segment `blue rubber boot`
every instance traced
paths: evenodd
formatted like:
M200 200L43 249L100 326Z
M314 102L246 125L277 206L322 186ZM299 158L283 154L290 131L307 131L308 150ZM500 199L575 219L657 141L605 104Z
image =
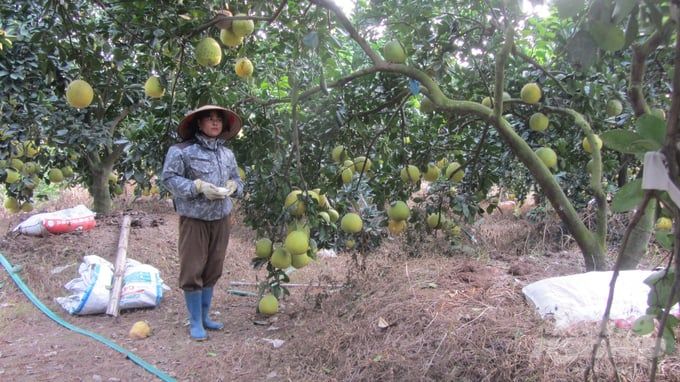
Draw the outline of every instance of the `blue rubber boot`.
M208 288L202 288L202 322L205 329L212 330L222 330L224 326L223 323L217 322L209 319L209 312L211 304L213 293L213 288L212 287Z
M207 335L202 322L202 293L200 289L195 291L184 291L184 294L187 308L189 312L190 324L190 335L192 339L200 341L207 339Z

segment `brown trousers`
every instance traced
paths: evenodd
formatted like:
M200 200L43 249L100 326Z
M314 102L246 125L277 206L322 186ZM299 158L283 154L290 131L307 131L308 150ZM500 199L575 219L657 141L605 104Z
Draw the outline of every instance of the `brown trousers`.
M231 224L229 215L224 218L214 221L207 221L180 216L179 221L179 228L178 251L180 259L180 266L179 285L182 290L187 291L199 290L205 287L213 287L222 274L224 261L229 240Z

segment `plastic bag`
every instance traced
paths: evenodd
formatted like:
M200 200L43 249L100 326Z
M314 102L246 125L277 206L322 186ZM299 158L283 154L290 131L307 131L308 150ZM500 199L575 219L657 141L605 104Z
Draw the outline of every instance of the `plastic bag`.
M119 306L121 310L127 309L153 307L159 305L163 295L163 290L169 290L160 277L160 273L157 269L150 265L141 263L135 260L129 259L126 262Z
M58 234L91 229L96 226L95 215L96 214L83 205L78 205L75 207L48 213L42 213L34 215L30 217L15 227L12 231L33 236L42 236L48 233Z
M55 300L70 314L79 315L98 314L106 312L111 295L114 272L114 266L106 260L96 255L85 256L79 267L80 277L69 281L64 287L73 294L66 297L59 297ZM160 277L160 272L152 266L132 259L127 259L119 304L119 310L153 307L160 305L164 290L170 290Z
M542 318L554 318L556 327L563 328L581 322L595 322L601 320L606 307L612 275L611 270L602 272L590 272L540 280L526 286L522 290L525 296L531 301ZM632 321L644 314L647 308L647 298L650 288L643 281L654 271L632 270L620 271L617 279L610 316L610 320L619 320ZM677 305L673 310L677 311Z
M110 296L111 284L113 276L113 265L105 259L95 255L84 256L83 263L80 264L79 270L80 277L69 281L64 287L74 294L69 296L56 298L56 301L66 310L71 314L82 315L104 313L106 309Z

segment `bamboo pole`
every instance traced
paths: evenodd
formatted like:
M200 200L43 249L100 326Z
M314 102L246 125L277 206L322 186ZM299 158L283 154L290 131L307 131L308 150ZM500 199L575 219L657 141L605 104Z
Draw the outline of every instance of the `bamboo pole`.
M119 238L115 264L113 286L106 313L116 318L119 314L119 310L120 296L122 288L127 252L129 233L131 223L131 219L129 215L124 215L121 225L121 232Z

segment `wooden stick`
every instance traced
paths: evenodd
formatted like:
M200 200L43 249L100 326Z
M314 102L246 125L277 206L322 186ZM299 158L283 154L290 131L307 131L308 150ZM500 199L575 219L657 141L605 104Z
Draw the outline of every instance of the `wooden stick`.
M342 288L346 285L318 284L317 285L311 284L300 284L288 283L284 283L279 286L286 287L309 287L332 288ZM251 282L230 281L230 285L235 286L256 286L260 283Z
M131 219L129 215L124 215L121 225L121 232L119 238L115 264L113 287L111 293L107 308L106 314L116 317L119 315L119 308L121 289L122 291L123 278L125 271L125 267L127 251L129 232L131 223Z

